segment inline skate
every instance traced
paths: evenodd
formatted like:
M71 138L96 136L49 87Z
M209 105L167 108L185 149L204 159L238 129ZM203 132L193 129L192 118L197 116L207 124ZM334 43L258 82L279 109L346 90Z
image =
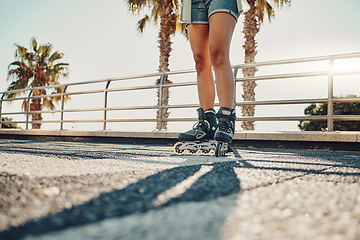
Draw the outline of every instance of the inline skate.
M215 141L217 142L215 150L215 155L216 157L225 156L226 153L232 151L229 145L232 141L234 136L235 126L236 115L234 109L232 109L221 107L216 115L218 119L218 125L215 133L214 136Z
M179 141L174 146L174 152L178 154L190 153L193 154L197 153L208 154L212 152L215 152L216 144L214 140L214 135L217 125L215 109L210 109L205 111L201 108L197 108L198 116L199 121L193 126L193 128L186 132L180 133L178 137Z

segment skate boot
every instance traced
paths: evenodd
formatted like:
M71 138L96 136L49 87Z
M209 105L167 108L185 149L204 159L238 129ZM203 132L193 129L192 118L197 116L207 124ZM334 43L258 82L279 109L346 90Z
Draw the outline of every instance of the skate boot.
M217 142L215 152L216 157L225 156L226 153L231 151L231 149L229 145L232 141L234 136L235 126L236 115L234 109L232 109L221 107L218 112L217 115L218 121L219 121L217 129L215 133L214 138Z
M198 116L199 121L195 124L191 130L179 134L178 138L181 142L177 142L174 146L175 153L180 154L187 152L194 154L199 153L207 154L215 150L216 143L213 140L217 124L215 110L211 109L207 110L204 112L202 108L197 108Z

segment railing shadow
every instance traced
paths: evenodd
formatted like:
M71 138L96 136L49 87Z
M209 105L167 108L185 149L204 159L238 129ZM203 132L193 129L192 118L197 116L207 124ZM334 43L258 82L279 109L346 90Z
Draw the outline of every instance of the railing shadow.
M98 197L83 204L75 206L70 209L65 209L55 214L46 216L42 218L30 221L21 226L9 229L0 233L0 239L20 239L30 235L36 236L73 227L78 227L108 219L122 217L137 213L145 213L149 211L166 207L185 202L204 202L238 193L241 191L240 187L240 183L234 171L234 167L240 167L236 161L204 164L212 169L201 176L182 194L163 203L159 207L156 203L157 197L161 194L199 172L204 165L194 165L177 167L157 173L135 183L121 190L116 190L102 194ZM228 206L224 206L224 222L227 215L227 211L233 204L229 204ZM221 225L219 228L216 232L220 232Z

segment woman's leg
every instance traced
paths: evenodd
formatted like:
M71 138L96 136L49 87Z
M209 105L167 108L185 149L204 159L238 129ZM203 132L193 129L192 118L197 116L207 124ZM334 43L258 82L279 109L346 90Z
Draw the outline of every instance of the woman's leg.
M198 94L200 106L204 111L209 109L213 109L214 105L215 95L215 88L214 81L212 73L212 67L210 58L209 43L209 25L205 24L192 24L188 26L188 33L191 47L196 67L197 75L197 82Z
M235 83L233 74L230 62L229 54L230 50L230 45L233 32L236 25L236 19L231 15L227 13L215 13L210 17L209 22L209 39L210 55L212 64L214 68L218 98L220 103L220 107L230 108L230 109L234 108L234 91Z

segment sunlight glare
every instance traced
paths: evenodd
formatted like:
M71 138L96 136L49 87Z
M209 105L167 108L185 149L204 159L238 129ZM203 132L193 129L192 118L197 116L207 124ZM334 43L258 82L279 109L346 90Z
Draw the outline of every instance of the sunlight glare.
M334 63L334 72L347 72L360 71L360 59L342 59L340 60L335 60Z

